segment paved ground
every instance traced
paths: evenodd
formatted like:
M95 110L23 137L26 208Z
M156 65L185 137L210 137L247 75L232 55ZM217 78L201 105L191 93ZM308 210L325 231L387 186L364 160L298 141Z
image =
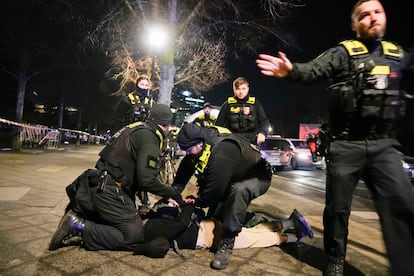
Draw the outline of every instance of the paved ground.
M315 239L303 239L300 243L277 247L234 250L230 266L222 271L215 271L208 267L213 254L205 250L197 251L183 250L188 260L183 260L171 250L164 259L153 259L142 256L135 256L130 252L117 252L107 251L91 252L75 247L68 247L51 252L47 250L50 239L54 232L68 202L64 188L86 169L94 166L100 146L82 146L46 152L33 150L20 153L0 151L0 276L9 275L172 275L321 275L326 264L323 251L322 228L322 215L323 202L316 202L278 190L277 186L278 178L274 179L271 189L263 196L253 202L251 208L264 210L281 215L289 215L294 208L300 210L312 226L315 233ZM345 269L345 275L389 275L389 270L377 216L373 213L360 212L351 215L348 254Z

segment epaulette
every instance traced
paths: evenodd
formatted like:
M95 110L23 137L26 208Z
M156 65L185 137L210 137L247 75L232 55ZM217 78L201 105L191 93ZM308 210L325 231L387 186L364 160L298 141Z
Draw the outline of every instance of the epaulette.
M368 54L368 50L365 45L361 42L357 40L346 40L339 43L344 46L348 53L351 57L357 56L366 55ZM383 52L387 57L398 58L402 58L403 56L403 52L400 46L392 42L385 41L381 41L381 44Z

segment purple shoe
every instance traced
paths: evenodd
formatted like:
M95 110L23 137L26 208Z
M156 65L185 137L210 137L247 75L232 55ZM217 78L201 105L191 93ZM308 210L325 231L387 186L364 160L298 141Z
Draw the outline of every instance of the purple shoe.
M310 226L302 215L296 210L298 209L294 209L294 210L288 219L292 219L294 223L296 235L298 239L298 241L306 236L310 238L313 238L314 236L313 232Z

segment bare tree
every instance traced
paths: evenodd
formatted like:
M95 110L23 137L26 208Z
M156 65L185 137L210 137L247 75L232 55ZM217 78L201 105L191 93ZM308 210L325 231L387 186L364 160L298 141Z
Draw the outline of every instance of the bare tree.
M112 68L107 72L110 77L121 82L117 94L125 94L129 86L142 73L152 74L155 89L159 90L159 101L167 104L171 103L171 91L176 84L200 94L227 80L229 76L226 70L228 57L238 57L241 53L257 51L258 44L270 35L285 44L285 37L279 26L284 17L293 8L299 5L300 0L269 0L247 1L225 0L221 1L165 0L109 0L89 1L73 0L51 1L36 0L32 1L16 0L9 0L1 2L0 17L1 36L0 53L2 71L17 79L17 92L16 121L22 122L25 96L28 83L46 72L53 72L63 87L54 91L63 91L59 100L61 113L69 96L86 106L92 106L82 98L84 91L80 86L96 88L91 84L87 84L88 57L91 50L103 52L112 62ZM164 50L155 52L147 45L145 35L148 27L156 22L168 27L171 39ZM92 109L85 108L83 115L88 114L93 117ZM63 125L60 117L59 126Z
M125 6L118 5L117 10L112 9L112 18L106 21L106 40L113 67L109 74L115 79L120 81L120 88L114 93L118 95L127 93L126 88L129 83L134 82L137 76L142 73L153 74L152 78L155 89L159 89L159 102L170 104L171 100L171 91L174 85L180 85L200 94L227 80L229 76L226 70L226 60L231 56L237 57L242 52L256 53L261 42L270 37L277 39L282 43L288 43L282 31L279 27L284 18L292 9L301 5L299 0L271 0L247 1L225 0L221 1L161 0L148 1L140 0L125 0ZM151 52L145 42L145 33L150 25L156 23L161 23L169 27L169 33L173 38L164 50L156 53Z
M75 0L59 1L30 1L18 0L1 2L0 16L1 40L0 48L1 70L16 80L17 85L16 94L16 122L23 122L26 90L30 82L46 73L50 74L63 80L68 75L79 75L68 72L80 71L82 66L79 55L85 48L82 42L86 40L85 30L90 30L92 20L85 19L81 3ZM68 91L68 83L77 84L75 80L60 82L65 86L59 90ZM14 141L14 149L21 149L17 131ZM60 110L63 114L64 98L62 96ZM56 78L50 78L47 82L55 82ZM62 116L58 120L61 127Z

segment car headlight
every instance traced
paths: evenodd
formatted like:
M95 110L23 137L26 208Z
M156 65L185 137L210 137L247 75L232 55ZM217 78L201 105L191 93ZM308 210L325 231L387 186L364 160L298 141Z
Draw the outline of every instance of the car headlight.
M298 159L308 159L308 157L311 156L303 153L298 153L297 156Z
M409 169L410 168L408 163L403 160L402 161L402 165L405 170Z

